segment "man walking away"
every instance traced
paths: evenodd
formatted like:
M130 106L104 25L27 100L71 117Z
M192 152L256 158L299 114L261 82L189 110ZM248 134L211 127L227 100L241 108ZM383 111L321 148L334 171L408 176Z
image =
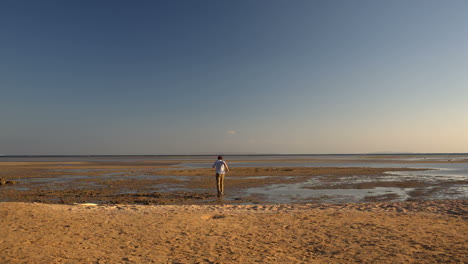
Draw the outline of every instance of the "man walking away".
M230 170L226 162L224 161L222 156L220 155L213 165L212 168L216 168L216 179L217 185L218 197L224 195L224 180L225 172Z

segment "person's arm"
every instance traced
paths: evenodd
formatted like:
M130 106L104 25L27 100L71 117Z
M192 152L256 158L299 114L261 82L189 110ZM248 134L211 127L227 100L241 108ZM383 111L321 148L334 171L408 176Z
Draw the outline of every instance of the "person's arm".
M216 161L215 161L212 166L212 168L214 168L216 164Z
M229 171L229 168L226 162L224 160L224 164L226 168L226 171Z

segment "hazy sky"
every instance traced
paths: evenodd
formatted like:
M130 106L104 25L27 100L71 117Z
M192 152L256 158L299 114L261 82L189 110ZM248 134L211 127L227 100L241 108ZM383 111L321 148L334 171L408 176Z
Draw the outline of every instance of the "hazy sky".
M0 154L146 154L247 153L362 153L388 151L401 152L468 152L468 0L317 1L281 0L238 1L203 0L197 1L92 1L2 0L0 4Z

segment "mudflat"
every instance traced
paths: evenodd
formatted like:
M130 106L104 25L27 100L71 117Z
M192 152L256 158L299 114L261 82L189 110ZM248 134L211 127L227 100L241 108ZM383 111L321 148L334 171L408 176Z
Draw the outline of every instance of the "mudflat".
M177 167L174 162L88 163L77 163L40 162L18 163L0 163L0 176L17 183L10 186L0 186L0 201L15 202L35 202L68 204L90 202L104 204L227 204L265 203L264 197L253 194L247 194L243 191L250 188L262 188L276 184L288 184L303 183L311 180L320 181L322 185L308 188L337 189L359 189L381 187L405 188L410 187L426 187L428 183L420 181L397 180L393 181L377 181L376 177L382 176L389 171L410 171L415 169L405 168L317 167L289 167L232 168L225 180L227 196L221 201L216 198L215 193L216 189L213 168L188 169ZM390 201L396 197L384 192L381 196L372 196L364 201ZM321 202L330 196L307 199L302 199L297 202ZM433 188L428 188L424 190L437 191L445 185L438 184ZM467 180L462 179L456 182L449 182L444 184L465 184ZM414 190L415 198L426 195L426 193ZM366 178L364 182L355 182L356 175L362 178Z
M444 201L423 201L391 203L315 204L249 205L114 205L98 206L5 202L0 204L0 216L2 223L0 230L0 263L257 263L467 263L467 202L462 200Z

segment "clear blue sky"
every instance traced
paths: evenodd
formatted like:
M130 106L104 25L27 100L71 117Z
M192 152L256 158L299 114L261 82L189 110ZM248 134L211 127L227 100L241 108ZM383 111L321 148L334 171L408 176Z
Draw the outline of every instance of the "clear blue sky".
M362 153L386 151L403 152L468 152L468 0L319 1L221 1L217 0L185 1L48 1L2 0L0 4L0 154L149 154L246 153Z

